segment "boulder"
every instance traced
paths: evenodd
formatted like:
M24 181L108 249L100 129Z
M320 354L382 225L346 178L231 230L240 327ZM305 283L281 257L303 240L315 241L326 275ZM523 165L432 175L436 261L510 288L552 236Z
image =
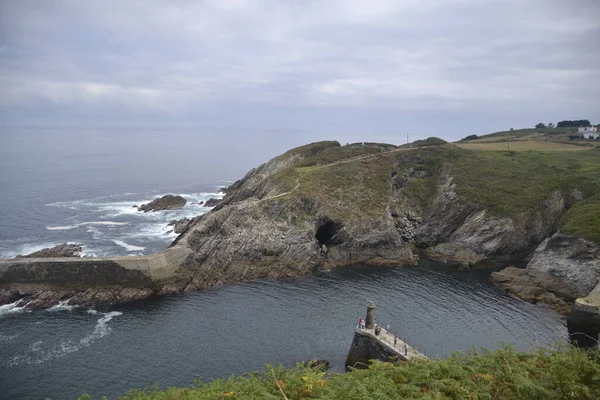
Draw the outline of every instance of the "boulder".
M189 218L183 218L179 220L174 220L170 221L168 225L173 227L173 232L177 234L178 234L182 233L190 222L192 220Z
M5 304L13 303L21 298L21 296L19 292L15 290L0 289L0 305Z
M187 203L186 199L181 196L177 195L166 195L149 202L151 203L143 204L137 209L144 212L155 211L175 209L183 207Z
M501 288L510 293L513 294L526 301L534 303L540 302L545 304L558 313L565 315L571 311L571 305L577 297L578 293L577 288L565 282L557 277L544 272L530 270L512 267L509 267L499 271L492 273L490 279Z
M76 244L63 243L53 247L49 248L45 248L41 250L25 255L20 255L14 258L43 258L66 257L79 257L82 250L82 247Z
M220 204L223 201L220 199L212 198L208 200L207 200L204 205L206 207L214 207Z

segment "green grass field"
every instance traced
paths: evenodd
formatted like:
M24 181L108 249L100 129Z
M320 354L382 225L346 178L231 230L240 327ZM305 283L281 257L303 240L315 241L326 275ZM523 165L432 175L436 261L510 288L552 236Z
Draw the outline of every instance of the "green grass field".
M578 145L566 143L546 141L526 140L494 142L488 141L483 140L470 142L458 143L454 144L463 149L471 150L504 151L532 151L555 152L567 152L588 150L595 143L591 143L587 146Z

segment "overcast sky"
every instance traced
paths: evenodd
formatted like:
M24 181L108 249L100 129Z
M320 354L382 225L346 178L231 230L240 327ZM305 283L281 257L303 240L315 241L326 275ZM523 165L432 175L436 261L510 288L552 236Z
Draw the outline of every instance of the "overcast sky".
M411 132L415 137L434 135L454 140L472 133L482 133L520 127L532 127L535 123L584 118L600 123L600 0L451 0L227 1L153 1L149 0L55 1L1 0L0 5L0 116L4 125L48 124L54 126L76 124L110 124L126 126L245 127L306 132L306 138L335 137L363 140L391 138Z

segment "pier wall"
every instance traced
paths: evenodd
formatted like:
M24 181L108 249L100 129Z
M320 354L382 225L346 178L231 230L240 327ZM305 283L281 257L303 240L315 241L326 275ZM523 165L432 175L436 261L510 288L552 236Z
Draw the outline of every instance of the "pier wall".
M189 254L190 250L183 246L174 246L162 252L147 256L92 258L82 258L78 257L64 258L24 258L0 260L0 287L16 289L23 285L42 285L72 287L84 287L108 285L120 285L130 287L148 287L157 282L166 280L174 276L178 268Z
M395 351L372 334L367 330L356 329L349 353L346 360L346 368L350 367L357 368L365 368L369 366L371 360L387 361L408 360L405 356L398 351Z

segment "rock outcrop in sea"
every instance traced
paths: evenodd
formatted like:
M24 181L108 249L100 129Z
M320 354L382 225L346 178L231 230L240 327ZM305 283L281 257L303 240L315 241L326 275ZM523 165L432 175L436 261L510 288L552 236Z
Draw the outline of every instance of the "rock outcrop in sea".
M206 207L214 207L220 204L222 200L221 199L211 198L204 203L205 208Z
M20 255L15 258L42 258L65 257L80 257L83 250L82 246L76 244L68 243L63 243L50 248L45 248L31 253L26 255Z
M166 195L152 201L149 203L140 205L138 208L139 211L147 212L152 211L157 211L175 209L183 207L186 204L187 200L181 196L177 195Z

